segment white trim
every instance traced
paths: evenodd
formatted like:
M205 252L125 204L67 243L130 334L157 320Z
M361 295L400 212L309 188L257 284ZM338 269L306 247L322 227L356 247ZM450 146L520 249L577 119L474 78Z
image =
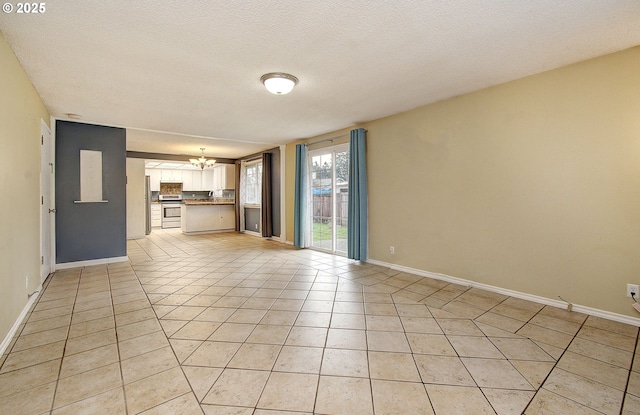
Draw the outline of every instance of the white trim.
M41 258L40 273L40 281L44 282L49 274L54 271L53 261L54 263L52 246L56 244L52 237L52 224L55 220L54 215L47 210L53 207L51 196L54 192L53 181L53 159L52 155L53 149L52 131L42 118L40 120L42 143L40 149L40 171L39 190L42 200L40 206L40 254ZM47 193L47 199L45 205L44 194ZM48 228L44 229L44 222L47 222ZM45 239L48 239L48 244L45 244ZM46 265L44 261L45 256L47 260ZM43 239L43 234L48 235ZM47 135L45 144L45 134ZM46 219L42 219L46 216Z
M11 342L21 324L28 314L31 308L38 298L42 291L42 282L38 287L36 291L31 296L23 309L15 321L13 325L5 337L0 345L0 355L3 355Z
M80 261L65 263L56 263L56 270L90 266L107 264L112 263L125 262L129 260L128 256L122 256L120 257L114 257L106 258L91 260Z
M262 238L262 236L261 232L249 231L250 230L245 230L240 232L251 236L258 237Z
M476 288L542 304L562 308L567 308L567 302L503 288L450 276L445 274L436 273L371 259L369 259L365 262L377 265L387 267L392 269L425 277L444 281L470 287ZM622 323L640 327L640 318L633 317L581 305L577 304L572 304L573 311Z
M51 160L53 172L51 179L50 208L55 209L56 205L55 192L56 188L55 184L56 168L55 160L56 130L56 126L57 118L50 116L51 144ZM50 249L51 273L55 272L56 268L56 257L57 253L56 246L56 212L52 216L50 224L51 228L51 245Z
M286 224L287 218L286 213L286 205L287 201L286 196L286 149L287 145L280 145L280 212L280 241L285 243L287 228Z

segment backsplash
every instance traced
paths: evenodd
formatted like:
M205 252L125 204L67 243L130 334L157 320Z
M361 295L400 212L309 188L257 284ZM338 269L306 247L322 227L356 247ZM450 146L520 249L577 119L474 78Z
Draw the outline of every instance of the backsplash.
M196 199L207 199L211 197L212 199L212 196L210 196L211 191L184 191L183 193L182 191L183 200Z
M182 193L182 183L165 183L161 182L160 185L160 194L163 195L178 195Z

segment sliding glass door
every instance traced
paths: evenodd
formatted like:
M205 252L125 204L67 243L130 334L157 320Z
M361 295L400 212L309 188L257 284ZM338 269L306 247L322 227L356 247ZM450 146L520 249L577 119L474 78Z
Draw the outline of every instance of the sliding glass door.
M262 228L261 213L262 172L262 163L261 159L242 163L241 178L241 187L242 191L241 196L241 230L260 236Z
M317 249L346 255L347 251L348 173L349 152L348 145L342 145L309 152L309 173L310 193L308 197L310 205L309 211L311 228L311 247Z

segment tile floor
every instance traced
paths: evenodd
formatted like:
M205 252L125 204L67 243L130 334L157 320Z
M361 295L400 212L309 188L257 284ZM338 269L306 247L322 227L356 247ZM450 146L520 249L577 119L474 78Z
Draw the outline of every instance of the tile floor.
M44 291L0 362L0 414L313 414L640 414L640 368L638 328L488 292L424 278L309 250L298 250L280 243L234 233L184 236L177 230L155 230L147 239L128 242L130 262L58 271L47 280Z

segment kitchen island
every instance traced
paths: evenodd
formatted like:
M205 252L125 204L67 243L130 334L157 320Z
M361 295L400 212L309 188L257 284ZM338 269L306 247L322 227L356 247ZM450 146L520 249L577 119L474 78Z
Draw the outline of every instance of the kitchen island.
M188 234L213 232L230 231L235 230L235 203L224 199L220 200L211 200L213 201L189 200L184 200L181 209L181 229L183 233Z

